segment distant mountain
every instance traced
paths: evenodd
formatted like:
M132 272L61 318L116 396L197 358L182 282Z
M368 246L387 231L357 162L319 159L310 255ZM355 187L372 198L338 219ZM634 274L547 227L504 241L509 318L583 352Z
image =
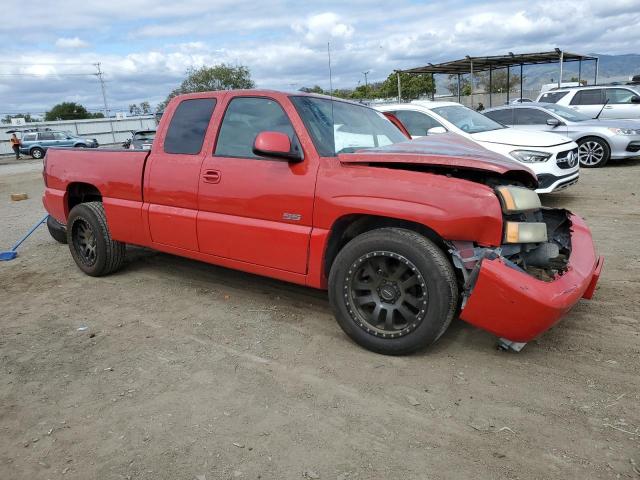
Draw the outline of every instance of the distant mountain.
M599 54L588 54L599 58L598 75L598 83L617 81L627 81L631 76L640 74L640 54L607 55ZM549 64L545 65L524 66L525 88L539 88L542 84L549 83L558 80L559 72L559 64ZM582 64L582 73L581 78L587 80L590 84L594 82L595 66L595 62L591 61L584 61ZM571 77L578 77L578 62L565 62L563 68L563 81L570 81Z

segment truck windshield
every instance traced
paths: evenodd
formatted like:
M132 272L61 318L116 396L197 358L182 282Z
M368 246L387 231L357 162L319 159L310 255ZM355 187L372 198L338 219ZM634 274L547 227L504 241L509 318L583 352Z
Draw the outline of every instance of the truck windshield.
M407 139L383 114L367 107L345 102L308 96L291 96L291 100L310 134L318 153L322 156L334 156L341 153L352 153L360 149L383 146L406 141Z
M461 105L457 106L447 106L432 108L431 110L463 131L469 133L478 133L493 130L502 129L506 127L475 111Z

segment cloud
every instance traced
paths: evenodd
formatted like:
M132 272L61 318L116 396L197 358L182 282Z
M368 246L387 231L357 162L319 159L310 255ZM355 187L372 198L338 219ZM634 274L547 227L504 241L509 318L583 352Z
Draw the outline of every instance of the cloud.
M302 22L296 22L292 24L293 31L303 36L305 42L311 45L316 45L325 44L332 40L341 42L350 39L354 32L354 27L346 22L341 21L341 17L335 13L331 12L326 12L320 14L312 15Z
M328 89L327 42L331 42L334 87L352 86L363 80L362 71L370 71L369 82L383 80L392 70L457 59L464 56L550 50L556 47L579 53L636 53L640 40L640 10L635 0L571 0L566 0L560 9L556 0L486 0L451 0L444 9L439 3L396 0L392 6L381 0L324 0L311 5L290 0L182 0L180 4L161 0L26 0L31 10L40 14L22 16L20 23L5 22L0 29L0 42L10 44L20 37L22 47L12 60L23 65L0 64L0 105L6 111L43 111L60 101L81 97L88 107L100 108L101 97L93 63L102 62L109 103L115 109L145 100L160 102L180 83L188 67L225 62L249 66L258 87L289 89L318 84ZM54 45L56 50L45 48L41 45Z
M76 36L72 38L58 38L55 43L56 47L64 49L73 49L86 48L90 45Z

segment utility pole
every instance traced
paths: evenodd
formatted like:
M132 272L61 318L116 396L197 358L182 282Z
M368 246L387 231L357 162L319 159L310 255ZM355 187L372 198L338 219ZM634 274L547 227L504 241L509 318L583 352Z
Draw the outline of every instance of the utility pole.
M101 69L101 64L99 62L93 65L98 69L96 75L100 83L103 98L104 106L104 112L105 118L109 119L109 123L111 130L114 145L116 142L116 138L114 129L113 124L110 118L109 111L106 94L105 84L103 76L103 73Z
M105 118L109 118L109 111L107 102L105 84L103 76L103 73L101 69L101 63L97 63L93 65L98 69L96 75L100 83L103 98L104 106L104 112Z
M368 82L367 77L370 72L371 71L365 71L367 72L362 72L365 78L365 95L368 95Z

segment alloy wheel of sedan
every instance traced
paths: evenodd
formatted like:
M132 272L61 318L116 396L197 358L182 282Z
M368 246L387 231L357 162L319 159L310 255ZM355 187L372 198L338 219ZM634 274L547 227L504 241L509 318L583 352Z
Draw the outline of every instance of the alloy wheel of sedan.
M579 143L578 153L580 165L588 168L605 166L604 165L608 162L610 154L610 149L603 140L591 137L581 140Z

